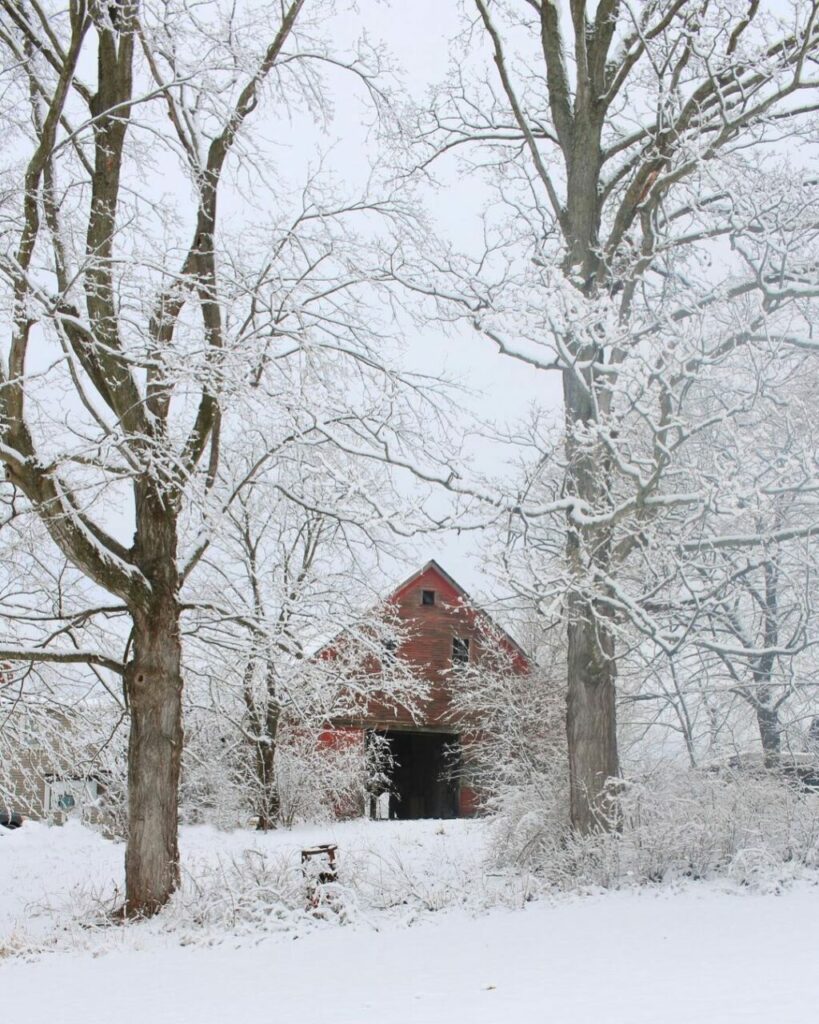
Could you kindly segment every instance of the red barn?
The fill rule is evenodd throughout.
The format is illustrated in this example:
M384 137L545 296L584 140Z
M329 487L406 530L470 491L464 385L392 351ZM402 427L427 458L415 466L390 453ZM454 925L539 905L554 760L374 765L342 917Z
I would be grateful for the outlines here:
M388 741L393 762L390 784L389 815L395 818L449 818L472 815L476 809L476 794L462 773L451 769L476 730L474 725L465 728L464 717L454 709L453 691L459 680L459 669L469 666L479 667L492 645L495 652L500 646L513 671L524 673L530 668L526 655L512 638L479 609L475 608L463 588L432 560L403 583L387 598L386 607L395 615L405 639L388 656L399 659L429 685L428 696L415 715L376 696L370 698L364 711L355 717L334 720L322 739L329 745L366 743L368 736L379 735ZM323 657L333 657L333 645L321 652ZM371 673L372 665L361 669Z

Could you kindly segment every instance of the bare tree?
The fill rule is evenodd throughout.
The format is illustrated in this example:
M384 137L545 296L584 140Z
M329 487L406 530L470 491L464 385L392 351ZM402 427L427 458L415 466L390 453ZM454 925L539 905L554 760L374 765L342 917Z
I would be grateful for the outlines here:
M521 539L563 536L567 619L568 736L573 827L583 832L610 825L605 782L619 771L615 707L618 623L625 619L651 630L640 602L628 594L626 567L651 569L652 551L663 530L713 507L713 482L676 472L678 455L707 429L696 384L718 390L744 362L771 366L784 349L814 349L810 325L817 288L815 249L818 216L815 175L782 163L783 138L796 149L814 125L818 11L814 2L796 4L781 17L761 3L642 3L530 0L474 0L474 20L465 34L466 48L431 112L422 113L419 142L423 173L432 175L445 154L461 154L464 172L483 177L495 191L484 219L485 250L460 256L450 245L431 256L396 247L390 270L415 293L427 295L444 318L463 318L507 355L562 379L562 453L552 437L541 445L524 488L515 498L483 495L519 517ZM556 493L536 483L557 465L562 472ZM724 402L717 420L728 425L739 410ZM705 526L696 543L702 548L716 542Z
M413 706L427 686L396 659L385 654L398 648L403 633L385 608L377 584L384 579L377 562L385 550L396 553L396 533L413 531L411 504L391 486L387 469L378 463L358 468L352 459L324 452L323 473L312 470L310 448L300 453L294 448L277 474L260 478L235 501L223 530L202 561L196 595L186 606L191 613L186 622L191 667L217 683L207 698L215 714L239 736L248 756L243 760L244 789L252 795L253 812L260 829L276 828L280 807L277 773L279 728L306 749L331 722L372 691ZM346 659L329 663L314 656L331 637L344 632ZM363 669L369 662L378 667L377 674ZM353 476L357 480L354 494L348 493Z
M59 637L47 649L11 646L6 659L89 663L122 676L130 717L125 913L151 915L165 903L178 881L177 802L182 744L182 594L239 494L293 444L331 445L339 436L365 450L368 436L388 436L404 382L383 367L385 328L362 298L355 223L371 238L378 218L400 216L394 203L336 193L319 171L295 168L295 184L276 171L275 148L261 130L302 112L310 121L327 119L323 75L347 70L377 103L372 52L331 53L320 35L327 8L301 0L250 12L216 2L195 9L177 2L104 4L72 0L65 5L0 4L0 39L7 76L0 116L8 145L3 170L1 271L9 336L0 370L0 454L10 483L27 499L59 550L93 587L101 614L125 614L131 628L123 654L64 648ZM231 470L241 449L245 476Z
M681 521L664 558L668 583L644 604L648 613L659 621L666 640L664 654L677 664L670 667L676 698L696 704L708 689L724 703L733 694L752 709L767 767L776 767L785 737L786 707L790 702L798 715L811 698L815 634L816 572L815 538L811 535L816 522L813 474L816 458L814 385L800 361L782 358L778 361L788 383L787 396L768 373L762 383L767 394L756 401L753 415L738 415L734 431L716 430L699 451L686 453L698 461L693 477L723 475L731 480L731 488L721 487L718 496L722 501L733 496L730 514L715 508L708 516L711 530L722 532L727 544L704 551L695 544L703 525L696 517L688 522ZM744 536L758 541L752 544L729 543ZM678 701L674 702L683 718L689 718ZM686 742L694 742L689 728Z

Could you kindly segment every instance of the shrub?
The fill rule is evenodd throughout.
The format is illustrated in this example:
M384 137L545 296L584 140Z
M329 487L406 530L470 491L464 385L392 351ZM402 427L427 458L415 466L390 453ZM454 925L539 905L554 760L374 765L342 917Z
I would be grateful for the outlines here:
M800 869L819 867L819 795L800 790L786 779L773 773L761 778L732 773L718 775L694 769L666 769L619 783L616 799L619 829L585 836L572 835L556 808L556 800L550 790L515 794L498 815L494 855L500 862L534 869L547 885L563 889L590 886L614 887L676 879L726 877L742 884L767 884L798 873Z

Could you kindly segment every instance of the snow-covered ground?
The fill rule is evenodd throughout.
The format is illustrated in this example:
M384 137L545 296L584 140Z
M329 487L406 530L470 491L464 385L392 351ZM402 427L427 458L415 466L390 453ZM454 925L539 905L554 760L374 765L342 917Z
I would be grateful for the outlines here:
M486 834L484 823L361 823L266 836L185 829L182 841L187 870L184 898L161 922L125 927L101 926L93 911L108 905L121 874L121 849L76 826L54 830L30 825L0 839L0 957L0 995L0 1016L30 1024L165 1024L300 1021L310 1024L499 1024L510 1021L558 1024L731 1024L812 1024L819 1016L819 886L802 881L761 893L710 883L526 900L526 883L487 874L481 866ZM337 840L343 860L340 912L317 921L288 887L296 881L299 848L317 840ZM247 884L247 874L260 859L275 866ZM222 897L221 909L197 916L196 887L203 907ZM240 904L232 925L224 909L232 899Z

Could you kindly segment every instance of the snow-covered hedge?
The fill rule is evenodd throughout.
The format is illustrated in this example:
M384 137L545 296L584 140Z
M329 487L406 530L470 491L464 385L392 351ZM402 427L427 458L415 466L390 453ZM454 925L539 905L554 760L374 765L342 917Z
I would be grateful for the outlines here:
M726 877L744 884L774 884L803 870L819 866L819 794L802 791L793 782L772 774L763 777L727 772L718 773L668 768L621 784L616 803L620 821L619 830L583 837L572 834L566 827L559 797L549 786L510 793L497 821L494 852L498 863L533 869L547 886L569 889L593 885L611 887L686 878Z

